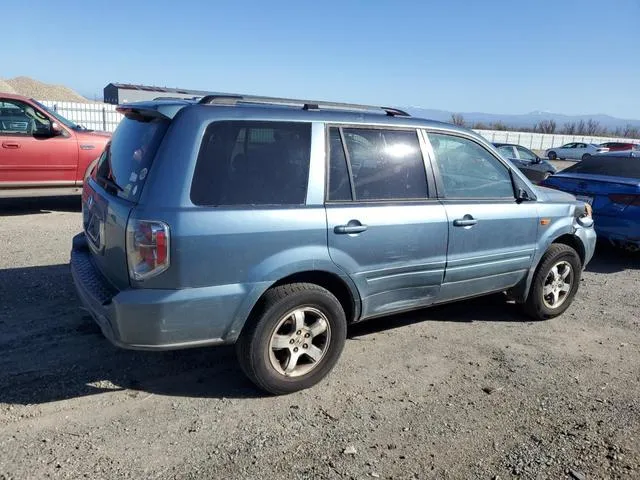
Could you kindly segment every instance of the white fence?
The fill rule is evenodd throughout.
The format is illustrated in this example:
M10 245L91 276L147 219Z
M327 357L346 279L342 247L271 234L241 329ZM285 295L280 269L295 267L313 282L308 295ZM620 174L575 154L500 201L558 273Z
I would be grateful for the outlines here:
M549 148L556 147L572 142L592 143L597 144L608 142L620 141L625 142L640 143L640 140L635 140L627 138L605 137L600 137L577 135L548 134L525 132L502 131L487 130L474 130L491 142L498 143L511 143L518 144L533 150L545 150Z
M86 103L64 102L41 100L40 102L55 112L68 119L89 129L104 131L113 132L116 128L123 116L116 111L116 105L101 103Z
M491 142L508 143L515 143L534 150L544 150L552 147L556 147L570 142L599 143L614 141L622 141L640 143L640 140L634 140L610 137L597 137L578 135L544 134L539 133L504 131L486 130L474 130ZM44 100L43 104L67 118L90 129L113 132L122 118L122 115L115 111L116 105L101 103L81 103L48 101Z

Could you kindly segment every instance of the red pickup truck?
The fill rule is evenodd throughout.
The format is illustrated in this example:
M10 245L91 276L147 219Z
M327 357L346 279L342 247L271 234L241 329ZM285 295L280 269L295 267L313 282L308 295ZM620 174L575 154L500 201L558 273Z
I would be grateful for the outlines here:
M0 93L0 198L68 195L81 194L83 181L92 166L92 162L100 156L110 138L110 133L88 130L66 119L35 100L16 95Z

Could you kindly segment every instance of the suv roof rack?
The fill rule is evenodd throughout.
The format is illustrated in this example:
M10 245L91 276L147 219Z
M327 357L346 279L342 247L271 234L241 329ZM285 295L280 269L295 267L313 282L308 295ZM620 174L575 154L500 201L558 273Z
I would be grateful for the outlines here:
M202 97L198 102L199 104L214 105L236 105L239 103L276 105L294 107L299 107L305 110L333 109L338 110L377 111L383 110L387 116L410 116L410 114L402 110L391 107L376 106L357 104L344 103L297 99L272 97L232 94L212 94Z
M156 97L151 101L171 100L171 101L180 100L193 101L199 98L201 98L196 96L189 97L185 97L165 96L158 96L160 97Z

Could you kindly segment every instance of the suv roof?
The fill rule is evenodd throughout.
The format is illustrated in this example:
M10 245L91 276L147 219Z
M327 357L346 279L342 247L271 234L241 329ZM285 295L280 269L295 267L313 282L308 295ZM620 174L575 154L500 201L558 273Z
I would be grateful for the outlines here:
M129 114L143 113L147 114L154 112L160 117L172 118L182 109L186 107L204 109L210 108L232 110L244 118L287 121L312 121L382 125L393 125L417 128L424 127L444 128L469 134L471 130L448 123L413 117L406 112L397 108L321 101L229 94L218 94L192 99L160 98L149 101L121 104L117 109L120 113Z

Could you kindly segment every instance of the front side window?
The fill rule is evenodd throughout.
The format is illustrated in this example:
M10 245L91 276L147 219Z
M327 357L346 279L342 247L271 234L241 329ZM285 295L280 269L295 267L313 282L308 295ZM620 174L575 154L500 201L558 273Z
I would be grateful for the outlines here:
M531 161L535 161L537 157L534 153L527 149L523 147L517 146L516 148L519 154L520 158L526 160Z
M426 172L416 130L396 130L353 128L342 128L350 165L356 201L425 199L428 195Z
M49 134L51 130L50 120L42 113L30 105L26 103L14 100L4 99L0 99L0 135L28 135Z
M346 159L339 129L332 126L329 135L330 140L329 145L330 152L329 165L329 186L327 198L330 201L345 201L352 200L351 184Z
M201 146L195 171L191 191L191 198L195 205L212 206L255 205L300 205L305 204L310 160L311 127L310 123L273 122L221 121L210 124L206 129Z
M428 137L432 145L442 181L444 197L451 198L514 198L514 194L510 171L503 164L486 149L473 141L468 139L451 135L435 133L429 133Z
M576 148L576 144L574 143L569 143L559 148L566 149Z

